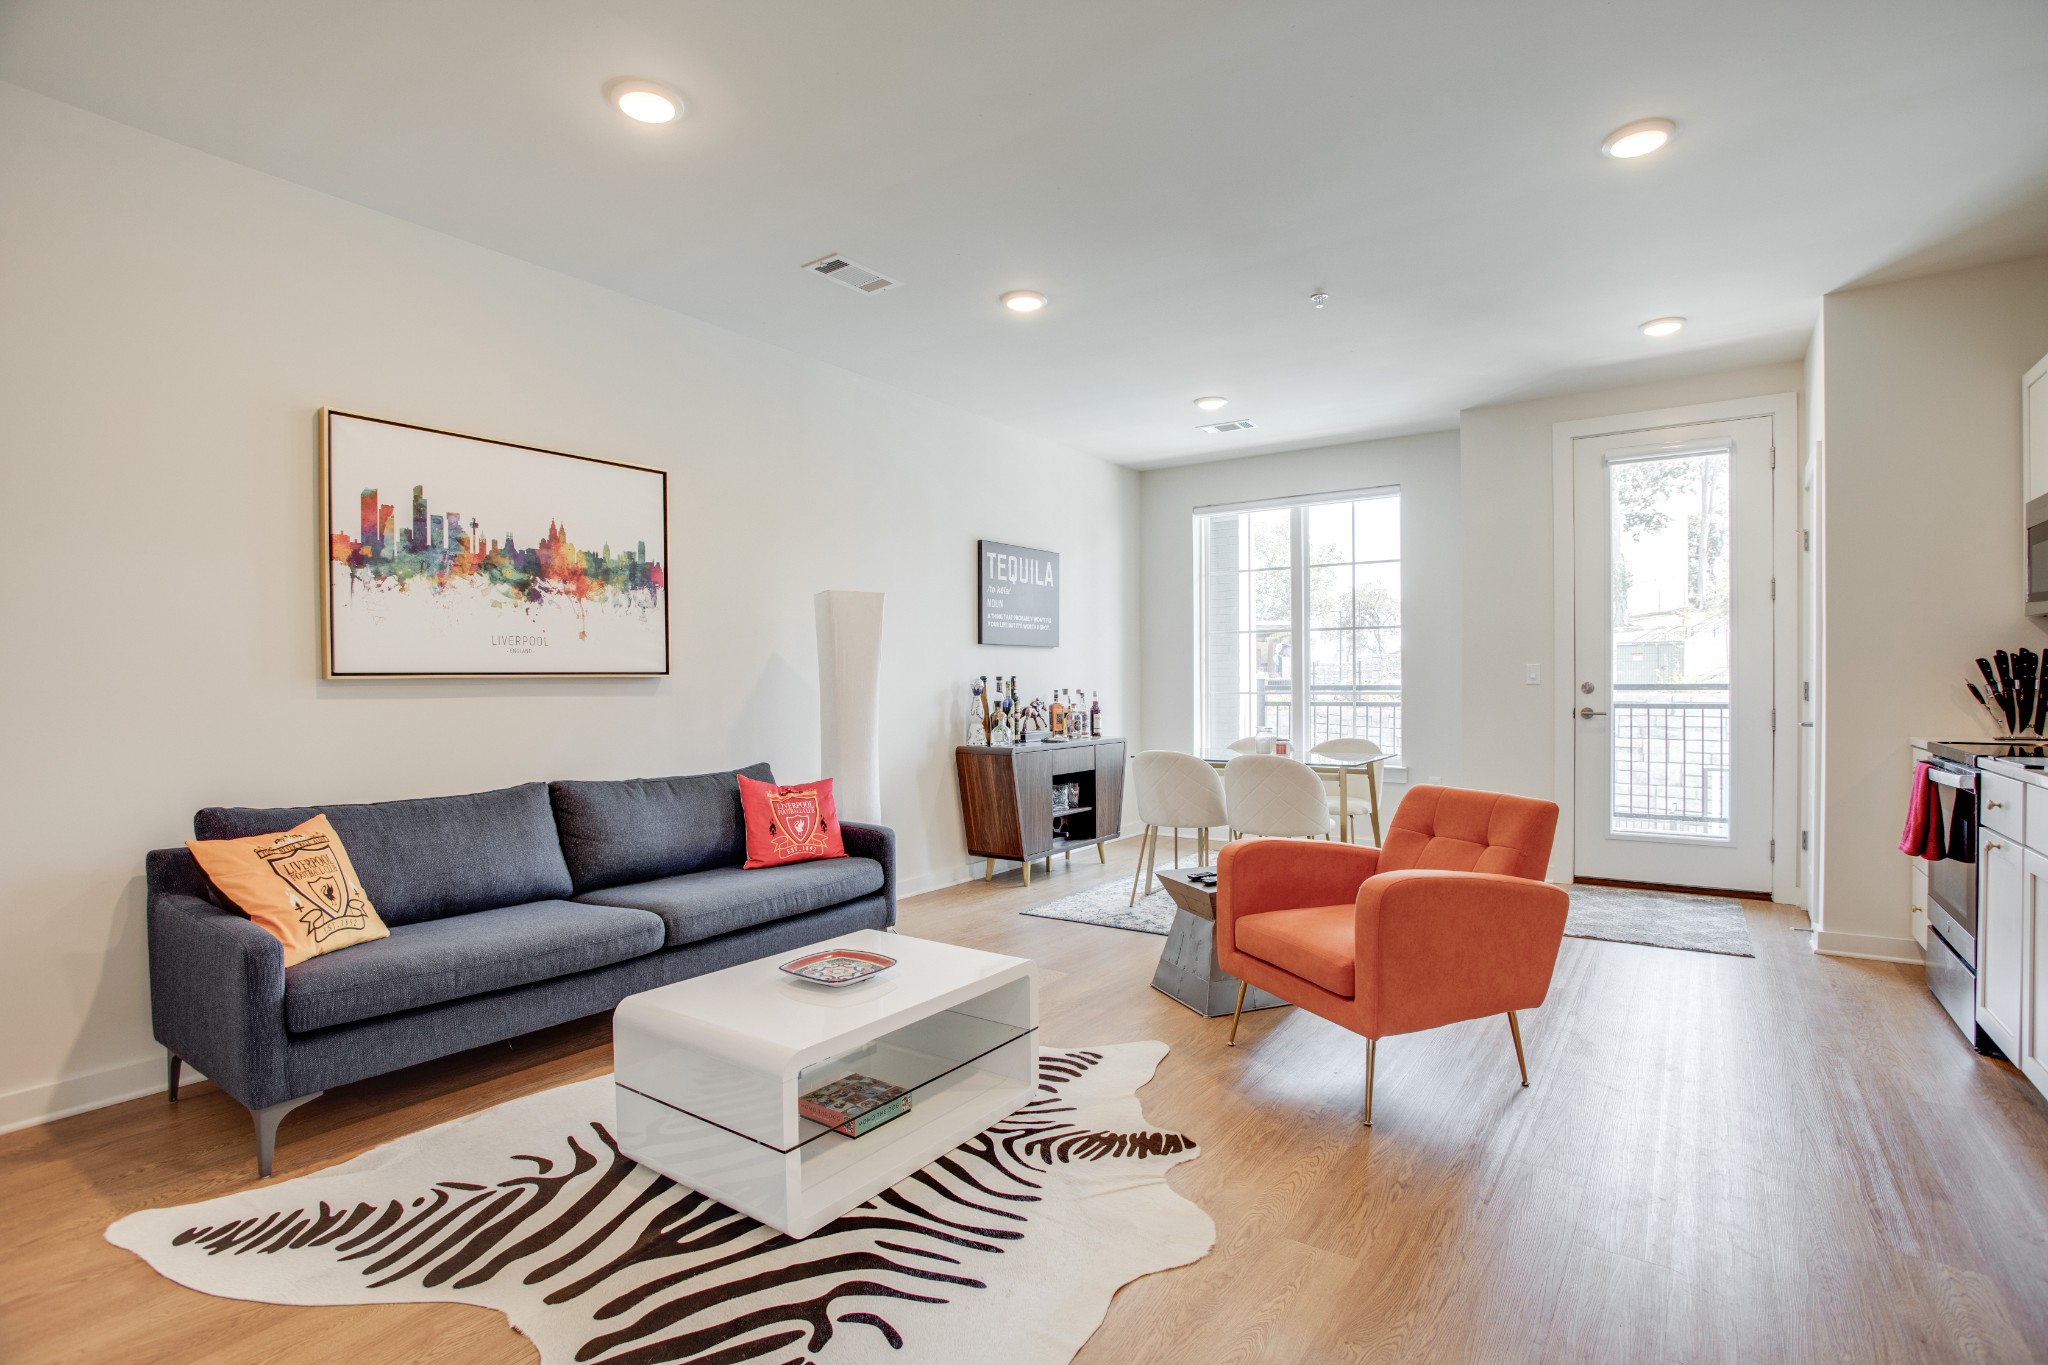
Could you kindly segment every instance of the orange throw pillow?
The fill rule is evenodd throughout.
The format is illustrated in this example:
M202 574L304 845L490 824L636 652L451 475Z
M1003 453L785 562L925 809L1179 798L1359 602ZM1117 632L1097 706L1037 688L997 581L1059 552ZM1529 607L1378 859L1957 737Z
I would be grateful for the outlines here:
M342 844L325 815L318 815L288 831L231 840L188 841L186 845L219 892L283 944L285 967L349 946L387 937L389 932L371 903Z
M832 794L832 779L786 786L756 780L738 774L746 831L747 857L743 867L750 869L847 856Z

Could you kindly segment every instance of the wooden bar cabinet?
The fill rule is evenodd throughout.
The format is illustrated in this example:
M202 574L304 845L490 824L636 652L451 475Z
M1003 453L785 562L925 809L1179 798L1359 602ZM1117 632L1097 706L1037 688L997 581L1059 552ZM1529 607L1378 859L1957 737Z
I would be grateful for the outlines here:
M984 880L992 877L996 860L1019 861L1028 887L1032 863L1042 859L1049 873L1053 854L1070 857L1073 847L1097 846L1099 860L1107 862L1101 846L1120 836L1126 742L1119 737L1009 746L961 745L955 752L968 851L986 861ZM1054 791L1067 785L1073 797L1068 810L1054 812Z

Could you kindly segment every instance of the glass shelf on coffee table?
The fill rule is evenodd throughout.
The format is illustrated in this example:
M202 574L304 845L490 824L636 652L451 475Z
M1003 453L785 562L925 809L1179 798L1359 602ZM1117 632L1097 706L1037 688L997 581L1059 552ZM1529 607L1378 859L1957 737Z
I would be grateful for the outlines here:
M1029 1102L1036 1084L1036 965L1025 960L870 929L628 997L615 1012L615 1081L620 1149L642 1163L792 1236L806 1236ZM799 1097L854 1072L909 1091L910 1111L855 1138L800 1116ZM820 947L857 948L897 958L898 965L849 987L824 987L780 973L779 964Z

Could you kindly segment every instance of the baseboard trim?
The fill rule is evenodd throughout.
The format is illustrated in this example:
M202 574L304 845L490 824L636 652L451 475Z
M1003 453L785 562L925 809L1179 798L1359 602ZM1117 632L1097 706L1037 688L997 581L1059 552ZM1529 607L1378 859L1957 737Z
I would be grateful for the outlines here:
M0 1095L0 1135L43 1124L152 1094L163 1095L166 1079L166 1058L160 1053L153 1057ZM182 1083L188 1086L204 1078L187 1065Z
M1819 954L1840 957L1900 963L1911 965L1924 965L1924 955L1919 945L1910 937L1900 938L1854 934L1822 930L1813 933L1813 950Z
M986 863L980 858L973 858L956 869L935 871L901 879L898 888L898 899L902 900L967 882L982 880ZM1140 831L1134 830L1117 834L1115 839L1106 841L1112 845L1137 837ZM1020 865L1013 859L998 859L998 872L1015 869Z

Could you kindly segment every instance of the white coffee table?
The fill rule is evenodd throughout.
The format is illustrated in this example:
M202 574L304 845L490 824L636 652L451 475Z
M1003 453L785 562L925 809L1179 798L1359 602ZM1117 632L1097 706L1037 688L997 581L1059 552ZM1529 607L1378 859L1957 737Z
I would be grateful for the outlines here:
M1030 1101L1036 1082L1037 1005L1034 962L876 930L863 930L628 997L615 1012L615 1087L620 1146L627 1156L790 1235L802 1237L911 1174ZM797 1097L853 1071L911 1090L910 1112L854 1139L798 1115ZM858 948L896 958L899 965L854 986L830 988L792 979L777 965L826 947Z

